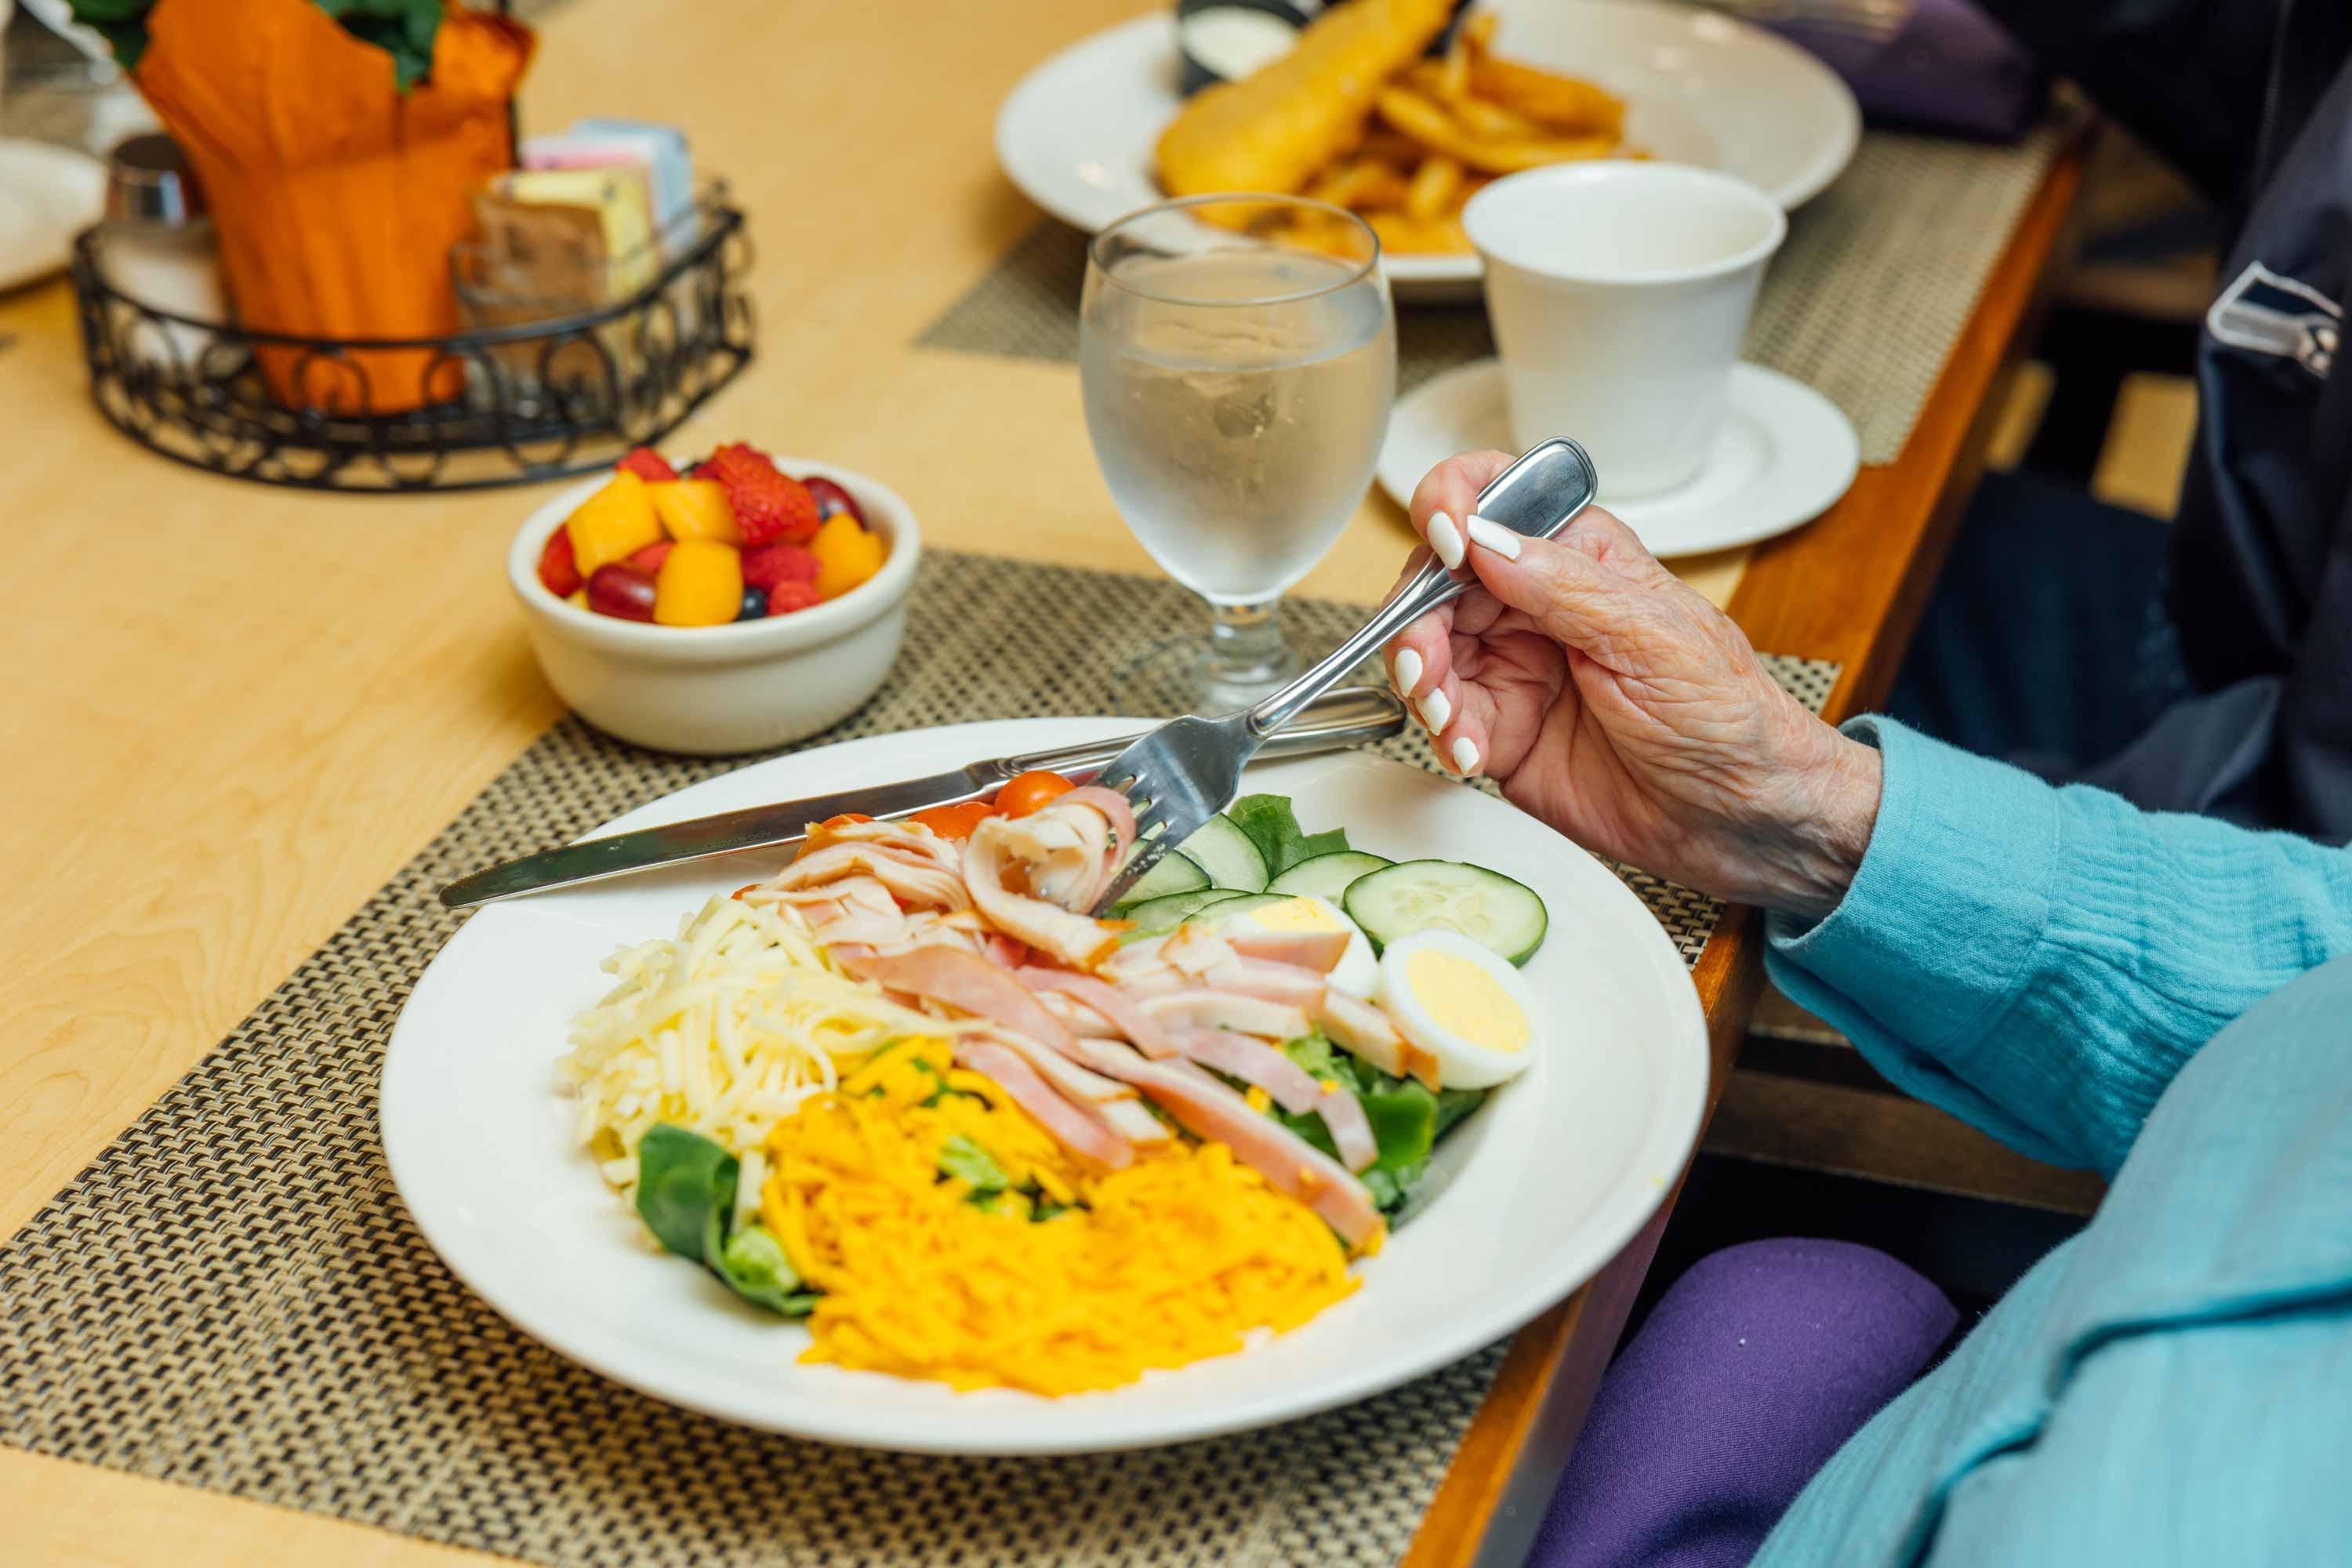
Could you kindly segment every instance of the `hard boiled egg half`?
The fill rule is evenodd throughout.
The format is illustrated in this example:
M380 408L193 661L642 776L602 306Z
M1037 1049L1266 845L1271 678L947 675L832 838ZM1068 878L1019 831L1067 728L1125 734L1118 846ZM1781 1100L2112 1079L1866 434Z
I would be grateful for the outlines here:
M1472 938L1449 931L1433 930L1389 942L1378 962L1377 1001L1406 1040L1436 1058L1439 1082L1447 1088L1477 1089L1497 1085L1531 1066L1537 1044L1535 1001L1525 981L1508 962Z
M1328 981L1334 988L1358 998L1371 998L1378 984L1380 967L1366 934L1329 899L1318 896L1300 896L1249 908L1219 923L1270 934L1346 931L1349 938L1339 963L1328 973Z

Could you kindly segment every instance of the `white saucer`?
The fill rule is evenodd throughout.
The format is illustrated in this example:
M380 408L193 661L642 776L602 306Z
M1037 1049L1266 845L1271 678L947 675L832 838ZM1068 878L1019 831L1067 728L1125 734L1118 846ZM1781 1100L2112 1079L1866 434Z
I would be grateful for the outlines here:
M1599 501L1636 532L1650 550L1660 557L1696 554L1754 542L1811 521L1843 496L1859 469L1859 438L1844 414L1820 394L1786 375L1742 363L1731 374L1729 413L1697 477L1675 489L1640 498L1612 499L1604 465ZM1399 506L1409 506L1413 489L1433 464L1462 451L1512 447L1500 362L1488 358L1432 378L1395 405L1377 468L1380 486Z
M0 212L7 215L0 219L0 292L26 285L68 266L74 235L100 218L107 182L105 166L95 158L67 148L32 141L0 139Z

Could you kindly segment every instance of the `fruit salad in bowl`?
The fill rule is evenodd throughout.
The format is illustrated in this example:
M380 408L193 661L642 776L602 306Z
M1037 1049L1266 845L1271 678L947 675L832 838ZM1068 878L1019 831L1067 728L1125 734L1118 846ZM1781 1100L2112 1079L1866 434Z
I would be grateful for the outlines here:
M541 667L559 695L589 722L625 741L661 750L712 754L758 750L804 737L843 718L878 689L897 655L920 545L915 517L902 499L869 477L808 458L776 457L740 440L685 460L640 447L603 474L562 491L524 521L509 552L509 575Z
M682 474L651 448L637 448L548 536L538 564L539 581L552 594L592 612L619 618L683 627L715 626L794 613L839 597L877 575L888 550L850 490L821 474L793 478L766 454L739 441L722 446Z

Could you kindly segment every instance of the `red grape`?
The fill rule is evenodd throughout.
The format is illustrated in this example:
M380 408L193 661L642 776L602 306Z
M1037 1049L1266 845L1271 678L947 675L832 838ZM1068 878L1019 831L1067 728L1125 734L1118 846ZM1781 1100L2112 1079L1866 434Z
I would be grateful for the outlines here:
M801 481L817 502L821 520L845 511L864 528L867 523L857 503L844 488L830 479L822 478L810 478Z
M601 566L587 581L589 608L604 615L642 622L653 622L656 586L653 578L616 562Z

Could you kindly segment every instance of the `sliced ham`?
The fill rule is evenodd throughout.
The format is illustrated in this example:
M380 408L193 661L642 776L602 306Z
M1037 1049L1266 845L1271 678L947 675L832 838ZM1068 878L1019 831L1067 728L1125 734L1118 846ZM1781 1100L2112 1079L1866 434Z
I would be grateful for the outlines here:
M1011 1031L992 1027L982 1031L984 1037L1011 1048L1073 1103L1097 1108L1113 1101L1134 1100L1137 1092L1133 1087L1094 1071L1080 1063L1076 1057L1055 1050Z
M974 953L946 946L924 946L898 954L871 954L851 959L835 947L834 953L852 973L878 982L887 988L939 1002L985 1019L1066 1053L1074 1038L1068 1026L1048 1011L1011 973Z
M1097 1117L1066 1100L1014 1049L996 1040L967 1038L959 1042L956 1052L966 1066L996 1082L1019 1105L1068 1149L1103 1167L1117 1169L1133 1163L1131 1143Z
M1041 1005L1067 1025L1075 1034L1099 1038L1122 1038L1121 1030L1107 1017L1071 996L1055 992L1034 992Z
M1082 864L1086 852L1068 819L1053 821L1051 809L1021 818L991 817L975 827L963 851L963 879L972 903L1001 931L1074 967L1089 970L1117 947L1115 930L1047 899L1017 889L1074 883L1095 875ZM1088 810L1071 816L1092 820L1107 839L1108 826L1099 813Z
M1333 931L1265 931L1237 926L1221 933L1234 952L1245 957L1308 969L1318 974L1327 974L1338 965L1353 934L1346 930Z
M1045 808L1049 812L1090 810L1105 818L1110 840L1105 858L1104 886L1097 889L1088 905L1099 899L1111 876L1137 841L1136 824L1129 802L1117 792L1102 786L1089 784L1066 793Z
M1017 976L1032 991L1052 991L1071 997L1114 1026L1118 1035L1133 1043L1149 1057L1159 1058L1177 1055L1179 1047L1155 1017L1144 1006L1101 979L1067 971L1043 967L1026 967Z
M1147 999L1139 1005L1163 1028L1227 1029L1276 1040L1286 1040L1307 1034L1309 1026L1307 1014L1299 1007L1268 1001L1257 997L1218 991L1191 990Z
M1292 964L1238 957L1210 968L1200 979L1203 984L1213 989L1301 1008L1314 1005L1328 984L1322 973Z
M1185 1057L1194 1063L1265 1089L1276 1104L1295 1116L1313 1111L1321 1117L1343 1163L1352 1172L1361 1172L1378 1158L1377 1142L1360 1100L1336 1085L1328 1088L1276 1047L1251 1037L1217 1030L1190 1030L1180 1036Z
M1440 1087L1439 1067L1434 1056L1406 1042L1383 1013L1370 1004L1328 987L1321 1000L1309 1010L1317 1024L1338 1044L1393 1078L1415 1077L1433 1090Z
M1126 995L1138 1001L1198 987L1197 980L1165 963L1156 962L1149 965L1103 973Z
M1220 932L1206 925L1184 924L1162 942L1159 956L1181 973L1196 978L1220 963L1230 962L1234 955L1230 944Z
M1140 1099L1130 1098L1099 1104L1093 1108L1112 1128L1130 1143L1139 1146L1168 1142L1173 1135L1169 1128L1147 1108Z
M913 944L906 917L894 907L887 913L835 903L828 913L824 904L804 906L803 910L815 934L828 945L846 942L881 949Z
M1150 1062L1123 1046L1092 1041L1080 1043L1081 1059L1103 1074L1132 1083L1198 1137L1228 1144L1236 1157L1264 1175L1272 1185L1310 1205L1351 1247L1363 1248L1383 1230L1385 1225L1370 1193L1349 1171L1277 1122L1258 1113L1238 1094L1190 1061Z
M900 858L935 865L945 870L956 870L960 864L960 847L920 824L902 821L865 822L835 825L814 824L807 831L802 852L803 856L838 843L862 843Z
M861 875L875 879L901 902L919 907L949 910L962 909L973 902L961 876L927 860L901 856L867 843L843 842L803 854L770 882L780 893L824 887L845 879Z

